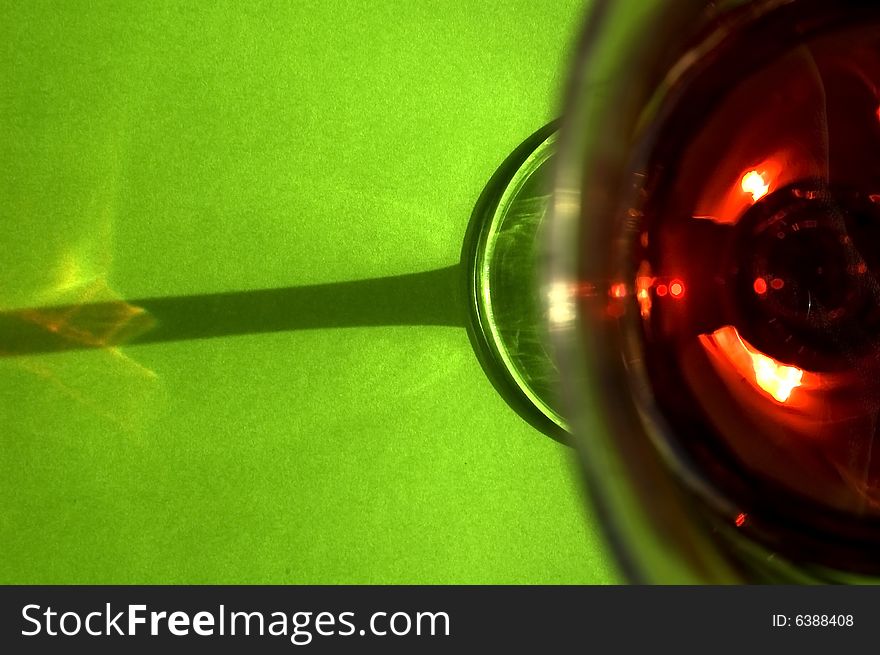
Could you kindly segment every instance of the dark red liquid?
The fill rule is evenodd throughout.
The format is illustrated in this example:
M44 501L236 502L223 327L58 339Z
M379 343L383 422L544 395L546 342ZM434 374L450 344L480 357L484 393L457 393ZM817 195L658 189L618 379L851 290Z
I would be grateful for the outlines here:
M646 174L648 181L639 231L632 234L640 351L655 399L678 445L727 496L735 498L745 512L762 512L806 530L848 525L840 534L880 536L880 354L880 27L873 16L854 25L837 24L798 43L796 33L768 59L754 61L746 39L738 46L744 65L735 75L696 86L679 98Z

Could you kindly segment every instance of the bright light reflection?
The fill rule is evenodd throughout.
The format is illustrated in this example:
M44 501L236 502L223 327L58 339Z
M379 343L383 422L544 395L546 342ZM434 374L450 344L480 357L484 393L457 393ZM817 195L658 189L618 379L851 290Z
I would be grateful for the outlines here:
M744 175L741 181L741 187L744 192L751 195L753 202L756 202L765 196L769 190L769 184L766 180L764 175L756 170L751 170Z
M556 282L551 285L547 293L548 298L549 320L556 325L564 325L572 323L575 318L575 309L572 294L567 284L560 282Z

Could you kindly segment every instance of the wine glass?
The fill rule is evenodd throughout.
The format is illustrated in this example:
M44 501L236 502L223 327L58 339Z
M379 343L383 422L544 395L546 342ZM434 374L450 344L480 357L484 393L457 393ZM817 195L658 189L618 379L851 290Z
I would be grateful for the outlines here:
M588 487L625 572L636 582L864 581L879 573L874 552L880 538L880 466L873 454L880 406L880 76L880 10L858 3L803 0L608 2L595 2L580 46L561 131L542 292L572 428L577 437Z

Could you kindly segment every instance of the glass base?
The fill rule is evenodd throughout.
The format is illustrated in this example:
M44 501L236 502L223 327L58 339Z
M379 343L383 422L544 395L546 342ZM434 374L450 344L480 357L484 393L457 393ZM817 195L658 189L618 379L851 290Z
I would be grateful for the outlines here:
M523 418L549 436L567 443L568 429L559 407L556 392L558 373L550 355L550 347L545 332L546 318L538 290L538 266L540 259L540 234L550 202L551 177L557 131L557 123L551 123L533 134L510 155L495 173L482 194L473 213L462 252L462 268L466 274L466 290L470 312L469 331L473 345L484 370L501 395Z

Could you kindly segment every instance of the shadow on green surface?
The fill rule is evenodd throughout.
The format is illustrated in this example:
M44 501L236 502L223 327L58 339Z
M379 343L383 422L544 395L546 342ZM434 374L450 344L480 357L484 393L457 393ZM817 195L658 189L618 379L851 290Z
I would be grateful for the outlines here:
M461 274L458 265L437 270L390 277L289 288L153 298L24 309L0 312L0 356L8 357L84 349L190 340L310 329L379 326L426 325L464 327L466 323L465 309L460 298Z
M521 391L486 334L474 285L477 256L482 234L502 193L525 157L559 126L553 122L534 133L505 160L492 177L474 207L459 264L431 271L372 279L285 288L73 304L0 311L0 357L13 357L70 351L315 329L381 326L446 326L467 329L473 350L487 378L509 406L538 431L568 445L568 433L548 419Z
M560 441L565 441L538 419L534 411L508 385L496 362L487 362L482 345L474 342L466 303L462 297L462 267L452 266L441 269L392 277L288 288L76 304L0 311L0 357L12 357L91 349L312 329L381 326L431 326L468 327L477 356L492 384L512 409L537 429Z

